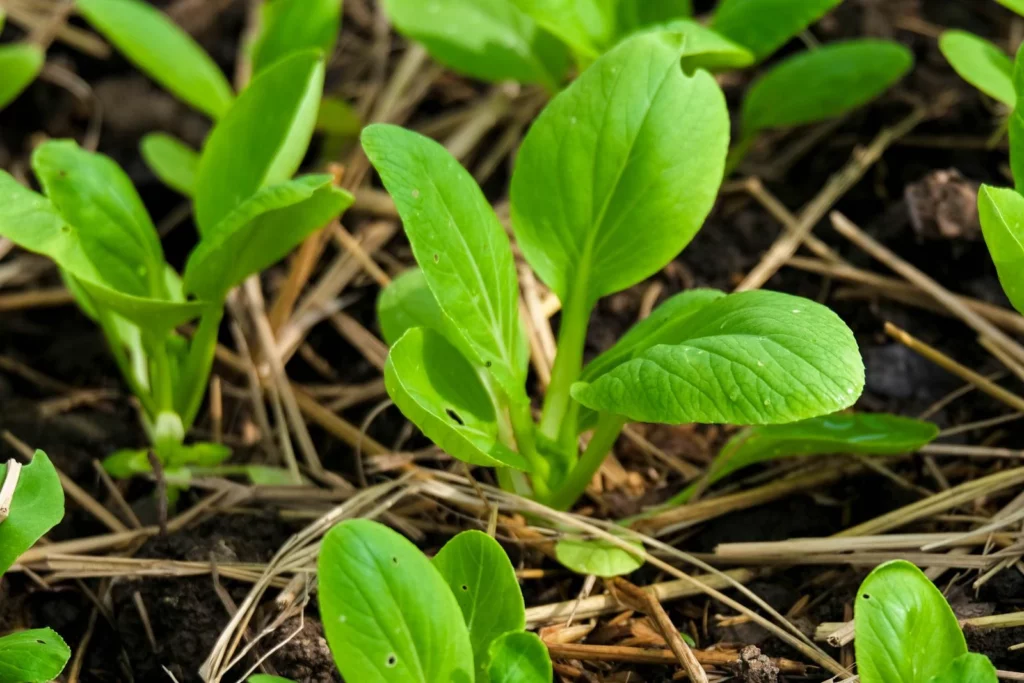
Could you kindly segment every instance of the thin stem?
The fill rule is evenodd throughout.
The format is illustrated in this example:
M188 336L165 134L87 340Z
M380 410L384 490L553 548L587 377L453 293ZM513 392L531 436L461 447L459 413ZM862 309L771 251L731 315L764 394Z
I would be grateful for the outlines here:
M581 371L586 332L592 306L586 299L570 296L565 303L560 326L557 352L542 412L540 432L553 442L564 444L563 436L568 435L574 442L576 434L576 412L570 409L572 401L570 393L571 386L578 378Z
M570 508L583 493L621 433L627 419L621 416L602 412L597 427L588 445L579 460L562 485L551 498L548 504L555 509L563 510Z
M158 339L149 336L149 343L145 345L149 348L149 355L153 360L154 370L152 374L152 390L157 402L157 412L174 411L174 390L169 357L163 338Z
M179 397L179 412L186 432L190 429L200 409L212 368L218 337L220 323L223 316L223 308L218 308L203 315L192 341L184 370L182 374L182 393Z
M550 475L550 464L541 456L536 447L534 432L535 427L528 402L509 402L509 414L519 453L524 456L531 465L531 482L533 486L535 497L543 499L549 495L548 479Z

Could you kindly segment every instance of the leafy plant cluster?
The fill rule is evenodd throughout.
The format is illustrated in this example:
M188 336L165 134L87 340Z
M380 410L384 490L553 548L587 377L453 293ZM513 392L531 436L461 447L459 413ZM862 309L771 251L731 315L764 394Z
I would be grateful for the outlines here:
M378 313L390 350L384 378L393 401L424 433L453 456L471 464L497 467L501 486L563 509L579 498L626 422L776 424L816 417L850 407L863 389L863 367L852 333L830 310L814 302L776 292L756 291L730 295L710 290L689 290L666 301L608 351L584 366L583 351L589 319L598 299L630 287L662 269L691 240L713 205L724 169L730 122L722 93L707 71L684 72L679 65L686 38L675 33L647 32L628 39L600 57L542 111L522 144L511 183L511 227L524 258L563 303L558 349L539 422L535 424L525 386L530 351L520 314L516 268L506 232L471 176L440 145L413 132L390 126L373 125L362 132L363 147L395 201L420 268L398 278L382 295ZM581 433L594 431L582 453L578 447Z
M199 241L180 276L165 260L159 236L130 179L114 161L67 140L44 142L33 152L32 165L44 196L24 187L8 174L0 171L0 233L22 247L53 258L83 311L99 324L120 369L138 400L154 452L169 469L217 466L231 451L216 444L184 445L184 437L195 420L207 387L226 295L236 285L285 256L303 239L345 211L354 199L324 173L292 177L305 156L316 122L324 78L323 48L337 34L337 12L323 34L311 31L306 2L280 0L267 4L265 29L253 49L254 79L236 98L213 61L161 13L138 0L82 0L77 7L133 60L179 96L217 118L194 165L180 164L164 175L191 194ZM150 469L147 450L119 452L105 462L110 473L121 477ZM190 321L198 321L189 337L176 330Z
M755 66L766 59L839 4L842 0L721 0L707 27L693 19L690 0L386 0L385 6L398 31L422 44L437 61L459 72L487 81L509 80L539 84L555 92L561 87L574 62L580 71L627 38L644 31L672 31L686 36L679 54L685 70L703 68L718 72ZM742 105L739 138L730 158L729 169L737 165L760 131L797 126L838 117L874 99L909 71L914 61L909 51L893 41L859 39L828 44L786 57L767 70L751 86Z
M964 636L956 617L942 594L920 569L905 561L894 561L879 566L862 582L855 601L855 649L859 678L862 683L994 683L998 680L996 669L985 655L968 652Z
M18 558L61 520L64 514L64 495L58 474L46 455L37 450L28 465L0 464L0 485L7 484L17 477L12 497L1 501L0 508L6 505L7 513L0 521L0 577L16 562ZM46 683L56 678L63 670L71 655L71 651L60 636L49 627L19 631L0 637L0 683ZM6 492L6 487L0 487L0 491Z

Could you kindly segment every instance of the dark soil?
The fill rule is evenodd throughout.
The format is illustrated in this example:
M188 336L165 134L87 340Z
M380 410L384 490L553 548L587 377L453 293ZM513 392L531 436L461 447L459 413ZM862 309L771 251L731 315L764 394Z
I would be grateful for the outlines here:
M0 370L0 428L50 455L63 472L101 501L108 497L91 463L117 449L142 447L145 441L128 394L96 328L72 306L2 314L0 355L49 376L58 385L43 384L7 368ZM872 235L953 290L1006 306L977 224L974 193L980 181L1007 185L1005 150L898 143L836 207ZM908 17L939 26L962 27L1006 43L1010 15L993 2L959 3L942 0L848 0L813 31L823 41L859 36L893 37L913 48L918 62L913 73L881 101L845 120L836 132L766 186L796 213L849 158L854 149L909 112L912 105L952 89L960 98L944 117L926 122L913 133L921 138L985 139L999 123L983 98L956 77L939 54L934 38L900 28ZM91 641L80 679L83 683L168 680L165 668L181 683L199 681L196 671L230 617L209 576L167 579L117 579ZM859 408L915 416L959 386L958 381L882 334L882 323L890 320L984 374L1000 369L959 322L881 299L864 300L843 296L843 285L785 267L766 286L824 301L857 333L867 367L867 387ZM95 60L56 43L49 56L89 82L105 112L99 149L125 166L158 224L181 202L145 168L136 149L141 133L163 129L199 146L207 129L207 122L140 76L124 59ZM705 525L684 541L687 551L711 551L717 543L827 535L914 500L913 495L877 475L863 475L822 491L727 515ZM756 264L781 231L776 221L751 199L735 194L723 198L703 230L680 257L654 279L664 287L662 298L689 287L730 288ZM181 560L265 562L299 526L267 512L219 518L171 536L150 539L135 556ZM22 170L36 136L82 136L90 113L60 87L39 81L0 115L0 166ZM0 595L0 629L50 625L75 648L85 632L93 604L81 588L97 589L97 581L57 583L49 592L18 574L4 578ZM807 593L818 599L796 622L810 631L820 621L841 621L864 571L841 568L784 569L752 583L750 588L783 613ZM316 683L338 680L313 607L300 634L269 661L279 675ZM180 15L230 75L245 3L211 0L207 9ZM1024 600L1024 576L1012 568L992 578L976 596L969 591L970 575L952 581L955 608L963 615L1017 611ZM797 657L754 624L719 629L713 622L702 643L729 642L758 647L744 652L746 682L781 680L760 655ZM608 347L635 321L647 283L601 301L588 340L589 355ZM729 434L720 428L655 428L647 436L669 453L697 463L709 457ZM358 353L323 324L308 336L309 344L352 384L380 376ZM1024 628L967 632L971 649L987 653L1001 669L1024 670L1024 652L1007 649L1024 640ZM931 416L942 427L1002 414L995 401L974 393ZM639 497L612 491L599 512L619 517L674 493L678 482L670 478ZM61 387L117 390L116 397L53 415L41 410L47 400L62 395ZM528 604L574 598L581 580L574 578L524 584ZM105 533L94 518L71 503L65 520L49 537L54 541ZM317 449L327 466L351 474L351 449L313 428ZM859 268L884 271L843 240L824 221L814 232ZM180 267L196 236L188 221L172 231L164 243L170 259ZM764 140L748 164L760 169L807 131ZM363 298L348 311L373 331L376 288L361 282L350 290ZM153 484L139 480L123 488L145 522L153 520ZM395 442L404 423L393 409L374 421L370 434L387 445ZM695 599L670 606L672 617L698 622L705 600ZM912 458L895 466L908 478L928 483L921 461ZM737 105L753 73L727 81L729 103ZM297 381L313 381L319 376L298 357L287 368ZM438 91L426 99L421 116L444 109L452 95ZM991 463L971 461L956 470L961 480L991 471ZM624 445L620 454L627 468L643 472L648 464ZM668 668L637 668L641 681L669 680ZM249 585L222 579L227 595L238 604ZM1003 426L999 444L1021 443L1021 426ZM348 27L360 40L340 50L364 49L371 36L359 27ZM151 645L134 595L145 605L157 645ZM56 286L58 274L46 269L31 286ZM335 67L327 81L344 87L346 74ZM526 556L537 567L537 556L509 545L512 557ZM388 250L404 257L408 248L398 237ZM345 416L358 425L367 409L357 407ZM477 87L451 77L463 97ZM229 417L244 413L244 403L229 401ZM233 670L237 677L255 661L249 658ZM18 30L8 24L2 39L17 38ZM635 580L660 578L645 567ZM989 432L962 436L975 444ZM0 457L10 456L9 447L0 442ZM499 197L504 179L491 184ZM935 529L925 523L906 531ZM187 2L157 3L182 8ZM279 272L265 278L271 287Z

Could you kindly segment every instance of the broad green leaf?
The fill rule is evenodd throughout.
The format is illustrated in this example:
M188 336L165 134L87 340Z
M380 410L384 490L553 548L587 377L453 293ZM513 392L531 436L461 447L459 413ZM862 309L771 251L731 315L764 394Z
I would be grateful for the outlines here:
M939 39L939 48L955 71L966 81L984 93L1012 108L1016 106L1017 99L1012 76L1013 72L1013 61L1005 52L991 42L969 32L960 30L948 30L943 32Z
M512 2L533 19L537 24L569 45L577 55L587 61L595 59L615 41L617 28L615 0L512 0Z
M440 334L466 358L474 356L469 346L462 336L440 309L428 285L422 268L411 268L398 276L383 290L378 301L377 311L383 337L389 345L393 345L410 329L417 327L429 329Z
M19 556L34 545L44 534L61 521L64 514L64 496L58 474L46 454L37 449L30 463L22 467L7 519L0 524L0 575L6 572ZM0 485L7 476L8 465L5 461L0 467Z
M221 302L193 301L184 302L138 296L124 293L102 284L79 278L77 283L83 291L87 293L94 304L98 304L102 309L111 311L140 327L144 333L150 334L162 343L164 336L179 325L197 318L214 306L222 305Z
M64 669L71 656L71 650L61 637L49 627L16 632L0 638L0 683L46 683L57 678Z
M485 466L506 466L521 470L529 469L525 459L498 441L497 415L490 396L475 369L458 351L438 333L425 328L412 328L392 346L384 370L385 385L389 395L405 416L436 444L455 458L471 464Z
M194 192L199 161L199 154L187 145L173 136L161 132L144 135L140 147L141 155L149 168L163 184L186 196L191 196Z
M800 53L776 65L751 86L743 103L742 126L745 137L767 128L798 126L837 117L865 104L881 94L906 74L912 66L913 56L904 46L890 41L865 39L829 44L815 50Z
M620 414L633 421L677 424L690 423L779 424L836 412L852 405L860 395L864 384L864 368L853 333L831 310L813 301L775 292L760 290L729 295L702 308L682 329L590 383L580 382L573 386L573 397L588 408Z
M444 579L460 605L469 633L474 655L477 683L488 683L486 672L489 647L496 638L510 631L522 631L525 626L525 605L514 569L504 550L493 538L479 531L466 531L457 535L444 546L433 559L433 564Z
M34 152L32 158L33 168L49 200L67 224L80 238L86 256L93 264L103 279L98 281L124 293L136 296L167 296L164 281L165 262L158 234L146 209L126 173L108 156L84 150L71 140L56 140L43 143Z
M204 144L196 177L195 212L200 234L204 236L237 207L261 188L286 181L296 172L305 154L314 129L324 78L324 65L320 51L306 50L279 61L254 78L229 111L215 126Z
M637 356L651 347L663 343L669 343L683 333L691 317L707 306L725 296L722 291L707 289L694 289L679 293L657 306L647 318L637 323L624 334L614 346L600 355L585 367L581 376L581 381L592 382L602 375Z
M839 413L786 424L749 427L736 435L721 449L712 466L705 485L710 485L739 470L757 463L787 458L839 453L874 455L893 455L915 452L938 436L939 428L933 423L887 414L855 413ZM697 482L672 499L672 504L680 504L687 501L698 487Z
M1002 5L1019 15L1024 16L1024 0L996 0Z
M979 216L985 240L996 267L1001 284L1012 305L1024 314L1024 198L1014 190L982 185L978 197Z
M348 138L354 138L360 133L363 124L358 114L350 104L341 98L324 96L320 103L315 130L333 135Z
M946 671L933 677L930 683L998 683L997 672L991 661L985 655L973 653L967 653L956 658Z
M459 604L436 568L410 541L383 525L364 519L344 521L332 529L323 540L318 563L319 601L325 634L338 667L344 679L361 683L470 683L474 677L472 646Z
M233 94L231 87L223 73L208 54L183 30L157 9L140 0L76 0L76 8L136 66L180 99L216 119L225 114L232 104Z
M397 31L412 40L422 43L433 58L445 66L469 76L491 82L508 80L541 84L553 90L557 88L568 68L568 56L563 44L544 31L511 0L386 0L384 6Z
M646 32L629 39L602 57L550 103L532 126L521 147L511 185L511 207L513 226L519 245L529 263L565 304L571 295L590 305L601 296L623 290L660 270L691 240L713 205L722 177L729 132L729 119L723 95L712 77L703 70L686 77L679 62L684 36Z
M511 398L523 395L529 350L518 306L519 292L514 260L507 234L472 176L439 144L417 133L394 126L377 124L367 127L362 134L363 146L395 202L417 261L438 304L464 339L477 364L487 367Z
M234 209L217 225L207 230L187 262L184 278L184 291L212 301L219 301L233 287L250 275L261 271L281 259L313 232L323 227L349 207L353 200L351 194L334 186L330 175L309 175L261 189Z
M654 25L646 30L678 33L683 34L684 38L681 59L681 66L687 73L701 68L713 71L742 68L753 64L754 56L749 50L695 21L687 19L678 19L662 24Z
M841 3L843 0L721 0L714 14L711 28L735 42L750 49L759 61L764 59Z
M328 59L333 51L341 25L342 0L271 0L262 5L259 37L253 47L252 60L254 73L258 73L283 58L298 51L313 48L319 49Z
M956 618L942 594L918 568L905 561L892 561L877 567L862 583L855 601L855 644L857 665L862 683L928 683L933 677L944 673L954 660L967 652L965 640Z
M489 661L487 668L490 683L550 683L553 679L553 668L547 648L536 634L522 631L505 634L494 641L489 649Z
M0 46L0 109L4 108L19 95L33 82L40 72L45 61L45 52L36 45L27 43L20 43Z
M609 542L599 539L565 538L558 541L555 546L555 553L558 561L568 568L582 575L593 575L606 578L630 574L644 564L643 559ZM639 551L643 551L642 543L631 543Z

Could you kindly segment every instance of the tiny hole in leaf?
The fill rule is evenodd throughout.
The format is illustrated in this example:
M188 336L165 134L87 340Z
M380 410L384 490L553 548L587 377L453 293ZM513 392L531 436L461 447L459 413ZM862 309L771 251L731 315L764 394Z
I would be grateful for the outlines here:
M461 417L453 410L450 408L446 409L446 414L455 422L461 426L465 424Z
M397 655L393 653L390 653L387 658L386 663L387 667L392 668L396 666L397 662Z
M397 557L392 557L392 560L393 564L398 565L399 561Z
M464 591L468 591L468 586L464 584L461 587L462 590Z
M45 645L47 644L46 641L37 639L37 644L41 645Z
M440 262L439 261L439 254L435 253L433 256L433 261L436 263Z
M863 594L862 596L864 600L868 600L872 597L868 594Z
M489 360L485 362L485 367L489 368L492 367L492 361L489 361Z

